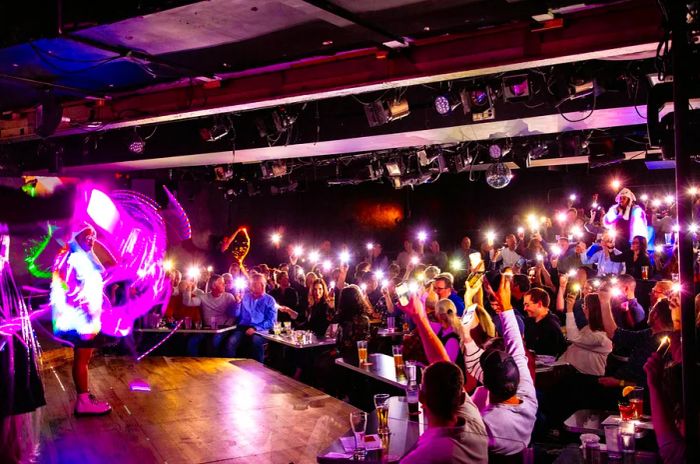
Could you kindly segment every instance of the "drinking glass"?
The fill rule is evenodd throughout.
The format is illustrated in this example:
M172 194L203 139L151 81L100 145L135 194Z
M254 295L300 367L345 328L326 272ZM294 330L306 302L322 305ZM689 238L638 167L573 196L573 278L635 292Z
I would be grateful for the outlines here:
M279 322L274 322L273 327L273 334L279 336L281 332L282 328L281 323Z
M390 316L388 317L387 318L387 330L390 332L394 332L395 328L395 318Z
M378 433L384 433L389 431L388 423L389 403L390 394L374 394L374 403L376 408L378 423Z
M634 416L636 412L635 407L632 403L623 402L619 402L618 404L620 415L622 421L629 421L635 418Z
M631 427L625 427L624 424L621 424L620 429L620 446L623 456L623 462L634 462L635 450L635 430L634 423L630 422Z
M599 439L598 435L586 433L581 435L581 439L583 447L584 458L584 462L588 464L600 464L601 459L600 452L600 446Z
M183 324L185 329L190 330L192 327L192 318L190 317L185 317L184 320Z
M620 434L620 429L619 425L611 424L605 426L605 437L607 449L608 457L612 459L620 459L621 455Z
M286 333L290 333L291 331L291 321L286 321L283 323L284 329L284 330Z
M644 398L644 387L635 387L633 391L628 394L629 402L634 408L634 414L633 419L641 419L643 414Z
M217 321L216 317L210 317L210 321L209 319L211 329L216 330L218 327Z
M366 453L364 442L364 437L367 425L367 413L363 411L350 412L350 420L351 426L355 439L355 449L353 455L356 460L364 460Z
M201 330L202 328L202 321L200 320L198 320L194 322L194 328L197 330Z
M362 340L361 341L357 341L358 355L358 357L360 365L367 364L368 362L367 340Z
M397 377L404 375L404 362L402 352L402 345L395 345L391 347L394 360L395 368Z
M641 276L643 280L648 280L649 272L649 266L642 266L641 269Z

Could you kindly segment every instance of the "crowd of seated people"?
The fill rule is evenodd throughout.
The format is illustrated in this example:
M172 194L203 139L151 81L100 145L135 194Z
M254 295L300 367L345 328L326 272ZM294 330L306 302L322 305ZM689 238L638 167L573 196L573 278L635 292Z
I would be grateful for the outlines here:
M336 345L318 356L320 360L296 360L305 368L330 373L335 356L357 363L357 340L372 340L373 326L386 323L388 317L395 318L398 327L411 329L404 339L404 357L429 364L420 397L428 413L446 428L462 427L472 432L465 435L439 434L424 439L405 462L422 462L422 457L447 437L453 442L452 453L470 455L474 462L482 461L485 455L507 456L521 454L530 444L536 421L547 421L546 428L559 427L567 409L560 407L566 397L577 396L567 406L616 410L618 399L624 386L646 386L652 410L666 406L660 376L674 360L653 356L663 336L671 336L672 352L677 351L678 309L674 305L674 244L647 244L646 236L635 235L640 224L625 229L639 211L628 202L629 194L623 194L609 211L592 211L589 219L571 207L557 226L550 220L539 221L537 229L525 224L504 235L502 247L490 238L473 250L471 238L465 236L452 257L459 257L466 266L447 270L450 258L433 238L424 253L424 240L405 240L393 263L380 244L373 244L365 260L359 260L352 270L346 261L329 268L291 254L288 261L274 268L260 264L249 271L234 265L226 278L214 275L205 286L173 275L174 293L166 314L169 318L190 315L191 307L200 307L199 320L237 324L237 328L211 343L219 355L236 356L244 344L253 358L262 361L264 340L255 333L270 330L276 321L289 321L295 329L310 330L320 338L329 334L329 326L337 324ZM570 372L539 402L534 362L547 357L571 366ZM410 304L401 305L398 290L409 284ZM682 431L677 424L669 424L667 438L676 440ZM319 385L343 397L342 386ZM482 444L472 434L483 430L488 439ZM235 286L235 278L246 278L246 287ZM668 454L683 452L670 445ZM659 221L650 220L648 226L651 231Z

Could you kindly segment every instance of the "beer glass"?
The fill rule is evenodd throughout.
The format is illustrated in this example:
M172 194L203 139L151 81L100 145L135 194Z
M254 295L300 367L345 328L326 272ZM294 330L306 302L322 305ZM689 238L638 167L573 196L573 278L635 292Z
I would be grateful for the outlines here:
M358 357L360 365L367 364L368 362L367 340L362 340L361 341L357 341L358 355Z
M389 394L374 394L374 403L376 408L378 423L378 433L384 433L389 431L388 423L389 405Z
M396 374L397 378L404 375L404 362L402 352L402 345L395 345L391 347L394 360Z

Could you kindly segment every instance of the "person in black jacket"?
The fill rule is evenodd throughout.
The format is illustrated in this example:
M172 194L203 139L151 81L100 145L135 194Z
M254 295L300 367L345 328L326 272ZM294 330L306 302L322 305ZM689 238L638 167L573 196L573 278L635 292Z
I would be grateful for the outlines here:
M566 347L566 342L562 332L558 318L549 311L550 298L547 292L539 288L533 288L524 295L524 308L529 317L526 319L525 330L525 338L528 349L534 350L537 355L548 355L557 357L565 351Z
M625 273L630 275L639 280L645 277L648 279L651 272L651 262L647 252L647 239L642 236L634 236L631 244L631 248L617 255L610 254L611 261L616 262L624 262L626 270ZM646 276L643 276L642 268L647 267Z

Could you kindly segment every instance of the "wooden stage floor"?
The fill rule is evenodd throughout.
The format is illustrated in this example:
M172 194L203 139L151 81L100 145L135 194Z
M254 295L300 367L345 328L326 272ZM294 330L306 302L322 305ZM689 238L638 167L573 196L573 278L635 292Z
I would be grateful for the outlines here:
M316 462L316 455L349 429L349 414L353 407L251 360L244 359L148 357L137 364L131 359L119 357L97 357L90 362L91 389L98 397L111 403L114 412L103 417L75 418L72 411L75 394L70 373L70 363L46 363L44 372L47 406L43 408L40 463L73 463L77 464L106 463L309 463ZM136 379L145 380L150 386L151 392L131 391L129 385Z

